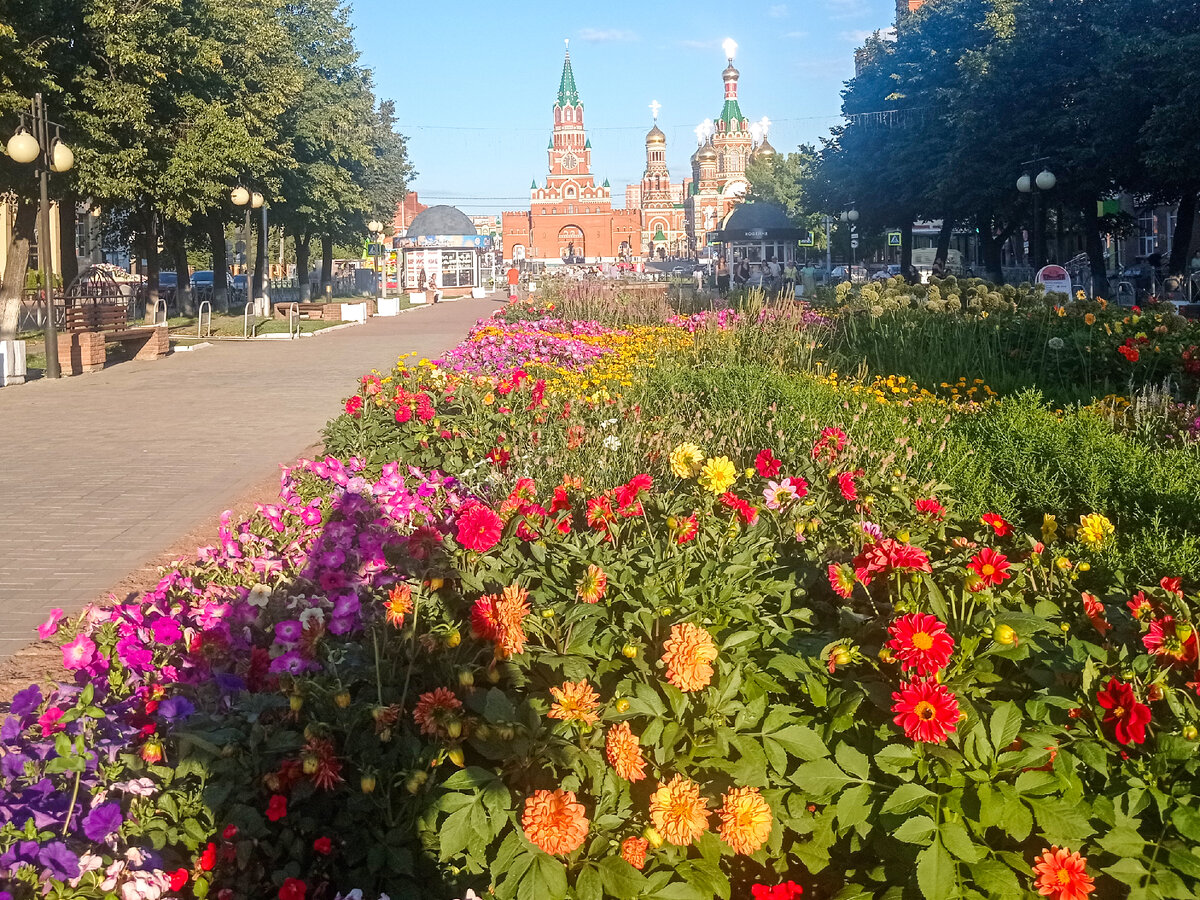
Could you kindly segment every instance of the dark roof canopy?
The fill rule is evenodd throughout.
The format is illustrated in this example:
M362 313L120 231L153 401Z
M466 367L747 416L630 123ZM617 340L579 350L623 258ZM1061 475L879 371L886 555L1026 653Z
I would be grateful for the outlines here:
M782 208L774 204L762 202L745 202L737 205L726 217L720 230L714 233L714 240L722 242L767 240L798 240L806 233L803 229L797 228Z
M456 208L448 205L436 205L426 209L413 218L407 229L408 237L443 235L459 235L476 236L478 232L467 215Z

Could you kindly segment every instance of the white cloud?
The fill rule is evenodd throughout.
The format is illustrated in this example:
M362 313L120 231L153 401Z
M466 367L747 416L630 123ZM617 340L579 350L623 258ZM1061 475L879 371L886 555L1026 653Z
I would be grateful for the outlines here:
M789 12L788 6L785 4L774 4L768 10L768 17L776 19L783 18L787 16Z
M873 34L875 30L851 30L841 32L839 36L843 40L851 42L857 46L865 42L867 38Z
M634 31L613 28L609 29L589 28L579 30L579 38L586 42L632 42L638 40L638 36Z
M860 18L868 12L864 0L825 0L830 10L829 19L841 19Z
M808 32L804 31L792 31L785 33L784 37L788 39L801 39L808 36Z

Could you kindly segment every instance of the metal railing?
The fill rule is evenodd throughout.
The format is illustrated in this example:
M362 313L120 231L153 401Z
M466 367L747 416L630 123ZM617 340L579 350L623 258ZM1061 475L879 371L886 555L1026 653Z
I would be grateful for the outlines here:
M156 327L160 325L166 326L168 323L168 314L167 301L163 299L159 299L156 303L153 316L152 325ZM161 324L158 319L158 314L161 307L163 318Z
M257 326L257 316L252 326L250 321L251 313L255 305L253 301L245 303L244 312L244 322L243 335L244 339L249 339L254 336Z
M206 336L211 336L212 332L212 309L210 301L205 300L200 303L197 320L197 337ZM205 313L207 309L207 335L202 335L201 333L205 320Z
M297 339L300 335L300 314L297 302L292 302L289 307L288 314L288 327L289 339ZM293 322L295 326L295 330L293 334Z

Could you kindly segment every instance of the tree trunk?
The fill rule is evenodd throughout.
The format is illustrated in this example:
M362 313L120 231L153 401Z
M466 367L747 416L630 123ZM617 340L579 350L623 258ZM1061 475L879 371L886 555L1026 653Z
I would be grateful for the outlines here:
M20 198L17 202L15 221L10 242L7 251L6 264L0 288L0 340L14 340L17 335L31 246L37 218L37 204Z
M991 214L981 213L978 218L979 239L981 243L985 273L988 280L996 284L1001 284L1004 280L1002 268L1002 248L1012 229L1000 235L995 234L993 218Z
M1197 207L1197 195L1194 191L1183 195L1178 208L1177 220L1170 253L1168 269L1170 275L1186 276Z
M1083 208L1086 248L1093 279L1092 292L1094 297L1108 298L1110 289L1107 274L1107 268L1099 222L1097 203L1094 198L1084 201Z
M257 236L256 245L255 262L252 279L252 295L249 299L257 303L258 298L264 295L264 282L268 277L269 265L266 233L263 227L263 220L261 208L254 224Z
M913 228L911 216L907 216L901 226L901 246L900 259L901 273L906 280L910 280L910 270L912 266L913 252Z
M72 283L79 274L76 239L76 210L79 197L73 192L66 192L58 202L59 218L59 239L62 285L64 292Z
M296 256L296 266L299 289L300 302L307 302L311 300L310 268L310 245L311 237L306 233L296 233L294 237Z
M321 277L321 290L323 294L327 293L332 280L333 256L333 240L331 235L325 234L321 239L322 254Z
M168 254L174 265L177 279L176 296L176 308L181 314L190 316L195 314L195 307L192 298L184 225L168 220L164 225L165 243Z
M143 246L146 262L146 322L152 325L159 297L159 276L160 268L158 251L159 223L157 213L152 205L147 207L144 213L145 231L143 237Z
M941 228L939 232L935 257L935 266L939 263L943 272L945 271L955 223L954 217L947 213L943 218Z
M219 213L213 211L208 222L208 234L211 246L213 279L212 308L228 313L229 307L228 280L228 262L226 248L225 224Z

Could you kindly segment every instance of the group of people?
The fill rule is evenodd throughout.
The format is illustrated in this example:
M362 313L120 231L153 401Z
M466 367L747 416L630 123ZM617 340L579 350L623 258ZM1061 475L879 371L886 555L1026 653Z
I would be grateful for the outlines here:
M785 265L778 260L769 260L761 265L761 276L759 283L764 290L771 291L781 290L793 293L797 296L811 296L816 290L816 268L810 263L799 269L794 260L788 260ZM731 288L743 287L751 283L753 274L749 260L742 259L730 267L723 257L718 259L715 270L716 287L720 296L725 297Z

